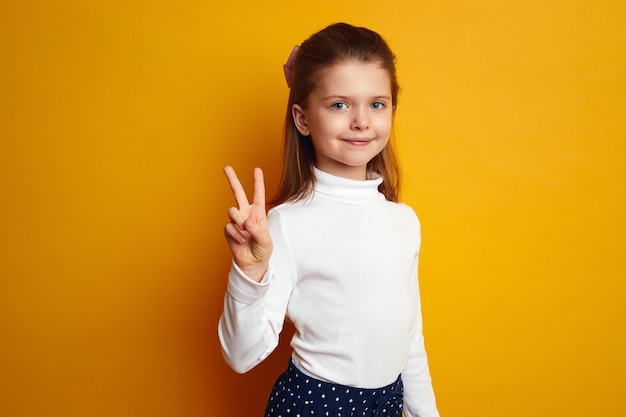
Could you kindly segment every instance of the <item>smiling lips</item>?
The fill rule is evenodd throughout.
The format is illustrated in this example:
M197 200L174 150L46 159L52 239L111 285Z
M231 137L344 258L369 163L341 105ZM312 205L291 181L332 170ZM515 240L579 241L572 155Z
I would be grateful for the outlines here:
M374 139L362 138L351 138L347 139L342 139L342 141L355 146L364 146L370 143Z

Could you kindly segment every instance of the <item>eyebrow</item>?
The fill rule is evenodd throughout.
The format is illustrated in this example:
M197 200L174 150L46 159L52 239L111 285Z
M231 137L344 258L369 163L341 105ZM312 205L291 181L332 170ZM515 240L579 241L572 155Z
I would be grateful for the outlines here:
M352 98L350 96L334 95L329 95L329 96L322 98L322 100L337 99L339 99L344 100ZM377 96L371 97L371 99L378 100L385 99L387 100L391 100L391 96L385 95L379 95Z

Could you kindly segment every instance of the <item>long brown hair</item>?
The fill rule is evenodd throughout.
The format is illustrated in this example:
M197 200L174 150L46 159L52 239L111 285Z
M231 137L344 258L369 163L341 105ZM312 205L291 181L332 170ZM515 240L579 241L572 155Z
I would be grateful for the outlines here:
M309 196L314 188L315 180L314 174L315 154L312 142L306 139L296 128L292 114L293 104L299 104L305 108L307 98L316 87L321 72L331 66L347 60L354 60L366 63L377 63L388 72L391 83L391 90L394 115L399 91L395 66L395 57L384 39L374 31L361 27L357 27L344 23L336 23L314 34L303 42L296 54L291 75L291 86L285 121L285 132L282 174L277 193L271 204L276 205L284 202L301 200ZM399 167L391 139L383 150L367 164L367 171L376 173L382 177L383 181L379 188L380 192L384 194L387 200L398 201L400 185Z

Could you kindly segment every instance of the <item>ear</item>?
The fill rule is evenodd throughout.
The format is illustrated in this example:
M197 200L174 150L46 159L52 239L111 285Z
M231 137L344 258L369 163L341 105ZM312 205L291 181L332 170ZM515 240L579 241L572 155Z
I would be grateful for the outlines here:
M293 104L292 109L292 116L295 125L299 132L304 136L310 135L310 130L307 123L305 114L303 108L298 104Z

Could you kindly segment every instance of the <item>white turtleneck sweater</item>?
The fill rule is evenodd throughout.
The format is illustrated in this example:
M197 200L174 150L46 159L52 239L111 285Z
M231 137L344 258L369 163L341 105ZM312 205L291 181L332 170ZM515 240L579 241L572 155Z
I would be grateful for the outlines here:
M276 348L285 317L293 323L296 330L291 342L293 363L306 374L328 382L364 388L377 388L393 383L401 373L405 391L404 410L407 417L438 417L424 346L417 272L420 243L420 225L415 213L406 204L389 202L377 189L383 179L359 181L334 176L316 169L316 188L310 199L279 205L268 212L268 224L274 247L268 270L259 284L246 277L234 262L230 272L222 317L219 322L218 331L225 358L235 371L243 373L260 363Z

